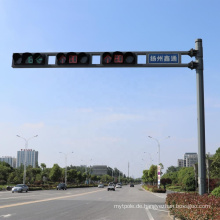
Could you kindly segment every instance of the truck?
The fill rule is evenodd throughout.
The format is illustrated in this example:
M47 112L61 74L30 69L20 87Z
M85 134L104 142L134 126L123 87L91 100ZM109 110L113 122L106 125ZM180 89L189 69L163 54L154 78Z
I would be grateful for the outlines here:
M115 191L115 184L112 182L111 181L108 185L107 189L108 191L111 190Z

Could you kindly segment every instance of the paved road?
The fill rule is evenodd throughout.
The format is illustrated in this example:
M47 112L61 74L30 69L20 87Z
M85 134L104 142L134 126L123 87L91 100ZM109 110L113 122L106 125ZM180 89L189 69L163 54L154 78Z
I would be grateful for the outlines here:
M139 186L131 187L127 186L123 186L123 188L108 192L106 189L96 188L85 188L69 189L65 191L59 190L34 191L26 193L22 193L0 192L0 219L19 220L169 220L167 209L160 207L164 205L166 194L154 194L145 191Z

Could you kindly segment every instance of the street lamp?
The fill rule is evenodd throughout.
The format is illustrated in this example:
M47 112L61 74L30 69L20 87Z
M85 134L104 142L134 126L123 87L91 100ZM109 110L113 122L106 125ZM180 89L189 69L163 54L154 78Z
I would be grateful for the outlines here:
M147 136L152 139L153 139L157 142L158 146L158 189L160 186L160 166L159 168L160 164L160 143L158 139L151 137L153 136ZM170 138L170 136L169 136L164 139Z
M28 144L29 140L33 138L38 137L38 135L36 135L32 137L27 139L18 135L17 136L17 137L22 138L25 142L25 151L24 155L25 153L24 158L24 169L23 180L23 184L25 184L26 176L26 166L27 154Z
M89 184L90 183L90 177L89 177L89 180L87 180L87 177L90 176L91 173L91 164L90 165L89 173L87 169L87 164L91 163L91 162L93 159L91 158L90 160L85 160L85 162L86 164L85 164L85 173L86 173L86 184ZM80 160L83 161L83 160ZM89 175L88 175L89 174Z
M160 163L160 144L159 140L150 136L147 136L152 139L153 139L157 142L158 146L158 166ZM170 138L170 136L169 136L164 139L166 139Z
M63 153L65 156L65 185L67 185L67 157L68 153L59 152L59 153ZM72 153L74 152L69 152Z
M149 156L150 162L148 163L149 165L149 169L152 164L153 166L153 160L150 153L148 154ZM149 152L143 152L147 154Z

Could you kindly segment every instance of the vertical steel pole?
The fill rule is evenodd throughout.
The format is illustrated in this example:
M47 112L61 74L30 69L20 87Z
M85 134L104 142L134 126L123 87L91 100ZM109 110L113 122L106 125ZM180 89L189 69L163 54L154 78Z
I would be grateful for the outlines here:
M67 185L67 154L65 154L65 185Z
M159 169L160 165L160 144L158 140L157 139L158 145L158 157L159 155L158 160L157 173L157 178L158 182L157 180L158 188L159 190L160 187L160 178L159 180L160 176L160 167Z
M199 190L199 194L202 195L206 193L206 175L205 154L205 122L204 101L204 91L203 70L203 54L202 39L196 39L195 44L195 50L197 50L196 61L199 64L196 68L196 72L197 92L197 111L198 139L198 178Z
M128 163L128 179L129 177L129 161Z
M26 170L27 156L28 142L29 141L25 139L25 145L24 160L24 169L23 180L23 184L25 184L26 180Z

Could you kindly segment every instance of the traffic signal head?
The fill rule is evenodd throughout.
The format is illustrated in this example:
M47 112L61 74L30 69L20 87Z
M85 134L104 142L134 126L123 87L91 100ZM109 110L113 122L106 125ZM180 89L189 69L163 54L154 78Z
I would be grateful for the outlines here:
M90 54L86 53L77 53L72 52L68 53L58 53L56 57L56 61L57 65L81 65L90 64L91 62L91 58Z
M44 54L36 53L14 53L13 56L13 65L17 66L22 65L44 65L45 63L45 56Z
M104 52L102 56L102 64L107 65L116 64L120 65L121 64L136 64L137 62L137 57L135 53L129 52L112 52L114 53L108 52Z

